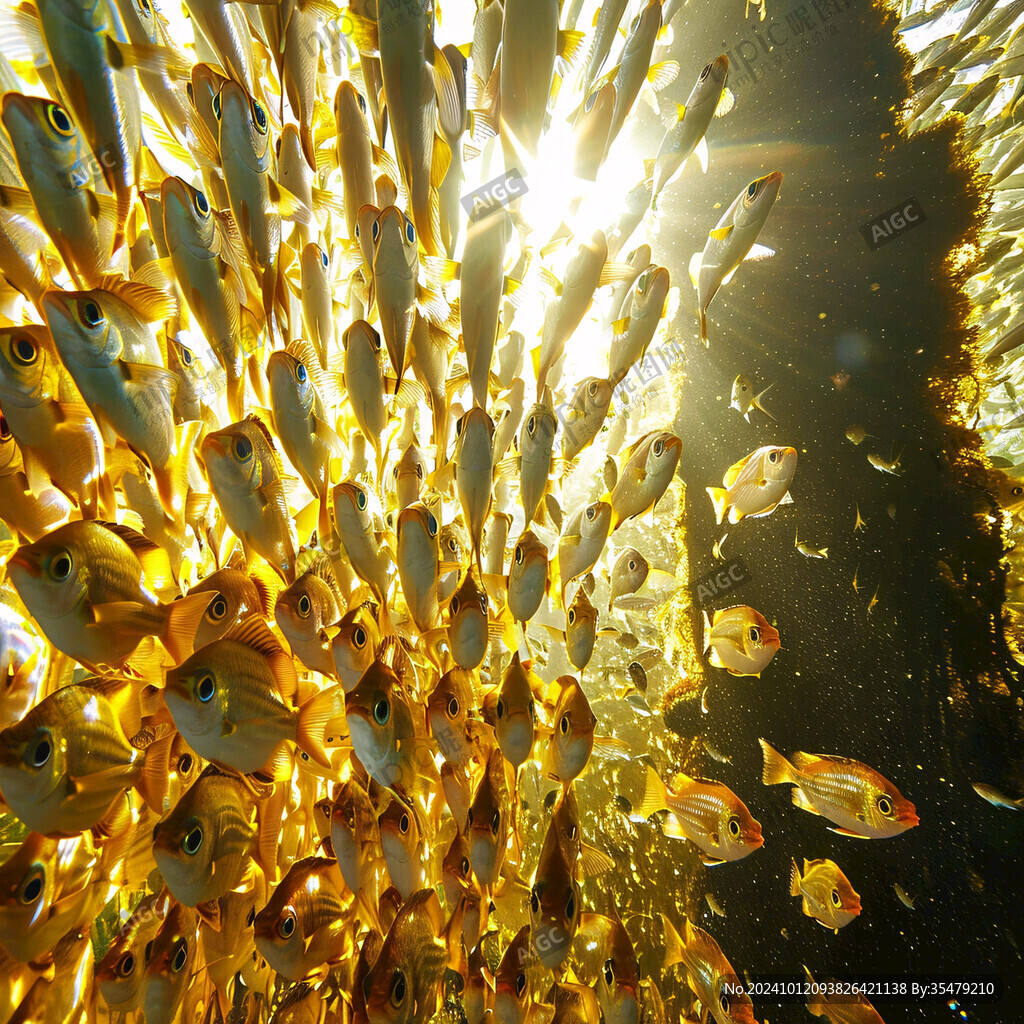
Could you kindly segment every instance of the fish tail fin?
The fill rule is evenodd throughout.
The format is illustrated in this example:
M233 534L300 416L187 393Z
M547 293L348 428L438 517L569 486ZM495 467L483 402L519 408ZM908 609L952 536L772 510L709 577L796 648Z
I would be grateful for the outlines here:
M801 878L799 868L795 859L791 859L790 896L796 896L800 895L800 884Z
M665 957L662 968L666 969L675 964L682 962L684 958L683 952L684 940L666 915L661 914L664 932ZM688 927L688 923L684 917L684 933Z
M663 781L653 767L648 765L646 786L640 812L645 819L655 813L668 807L668 798L667 789Z
M698 310L699 321L700 339L705 348L709 348L709 340L707 330L706 310L702 308Z
M301 752L307 754L323 767L330 768L331 764L324 747L324 733L328 722L339 715L344 707L344 690L340 685L329 687L317 693L299 708L296 742Z
M760 403L763 396L775 385L771 384L759 394L754 397L753 405L762 412L774 420L777 419Z
M763 781L764 785L771 785L796 782L795 770L792 764L763 738L758 740L762 748L764 758Z
M728 501L728 493L724 488L711 487L707 487L706 490L712 500L716 517L717 524L721 525L724 519Z
M190 594L180 598L166 606L166 617L160 640L176 664L181 664L193 650L196 631L207 608L215 595L213 591Z

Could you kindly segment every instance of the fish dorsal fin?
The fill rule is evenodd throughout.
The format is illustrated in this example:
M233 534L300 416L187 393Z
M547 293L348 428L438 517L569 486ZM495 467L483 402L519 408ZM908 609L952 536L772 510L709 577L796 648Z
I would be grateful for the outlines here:
M792 764L800 770L815 762L820 760L827 759L822 755L814 754L810 754L800 751L795 751L789 759Z
M739 461L729 468L724 477L723 484L727 489L731 487L753 456L753 452Z
M173 315L177 307L175 299L165 291L143 280L128 281L116 275L104 275L100 283L101 289L110 293L128 305L148 323L163 322Z
M233 627L224 635L224 639L243 644L257 652L269 658L284 652L283 646L264 621L259 615L252 615Z
M127 544L142 565L143 572L149 585L156 589L163 589L173 578L167 554L160 546L129 526L112 522L100 523Z

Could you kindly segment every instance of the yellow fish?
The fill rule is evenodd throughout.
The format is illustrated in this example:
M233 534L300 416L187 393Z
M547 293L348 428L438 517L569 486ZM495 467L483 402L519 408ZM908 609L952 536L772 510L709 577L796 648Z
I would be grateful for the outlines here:
M705 632L705 655L714 667L725 668L733 675L750 675L758 677L781 647L778 633L759 612L748 606L737 606L729 609L715 611L711 620L704 612Z
M815 919L823 926L836 931L851 922L862 910L860 899L846 876L834 861L828 859L804 860L803 875L793 858L790 882L790 896L802 896L802 907L804 914Z
M713 501L717 524L721 524L728 513L729 523L739 523L743 518L765 516L774 511L779 505L792 500L788 491L797 465L797 451L791 447L764 446L733 465L725 474L722 488L705 488Z

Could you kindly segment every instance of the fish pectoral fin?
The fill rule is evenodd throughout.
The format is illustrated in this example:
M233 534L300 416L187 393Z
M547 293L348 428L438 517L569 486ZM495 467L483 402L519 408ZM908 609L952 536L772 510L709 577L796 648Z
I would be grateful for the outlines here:
M717 227L709 232L709 237L718 241L723 241L728 238L733 230L734 226L732 223L723 227Z
M830 827L830 830L838 834L844 835L849 837L863 839L870 839L870 836L840 827Z
M236 723L230 721L229 719L225 718L222 723L221 732L221 737L231 736L237 731L237 727Z
M195 909L197 914L201 921L208 925L214 931L219 933L221 930L221 922L220 905L218 899L211 899L211 900L197 904Z
M126 383L134 386L165 391L172 401L179 385L179 380L176 374L161 366L149 364L131 363L122 363L122 372Z
M130 765L116 765L84 775L73 777L69 777L68 782L75 796L76 795L103 788L105 784L116 781L120 778L124 780L126 786L130 784L133 778L138 775L142 763L141 759Z
M706 854L702 854L700 858L705 867L712 867L721 865L728 862L724 859L720 858L715 858Z
M595 847L584 843L581 848L580 859L580 866L584 877L594 877L610 870L615 867L615 861L605 852Z
M134 619L144 612L147 616L146 624L151 625L152 607L137 601L121 601L92 604L93 625L116 623L122 623Z

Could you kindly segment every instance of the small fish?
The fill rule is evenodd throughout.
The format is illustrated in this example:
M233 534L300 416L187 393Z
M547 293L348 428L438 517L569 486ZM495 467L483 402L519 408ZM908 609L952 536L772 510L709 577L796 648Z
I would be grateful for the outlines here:
M599 559L609 535L613 513L611 505L604 501L598 501L577 509L566 522L560 538L556 558L561 600L564 608L567 588L572 581L590 571Z
M576 388L566 413L562 442L562 456L565 461L572 462L598 435L609 410L613 389L609 380L589 376L581 381Z
M738 975L712 936L684 918L682 935L678 933L667 917L661 914L665 937L665 968L681 962L684 966L688 985L718 1024L755 1024L752 1004L748 995L737 986Z
M891 475L898 476L902 475L901 456L898 456L890 461L887 461L880 456L870 452L867 457L869 463L875 468L881 472Z
M728 514L729 523L734 524L749 516L754 517L769 515L780 505L792 500L789 494L789 487L797 467L797 450L791 447L764 446L752 453L732 466L725 474L722 488L706 487L714 506L717 524L721 524Z
M397 531L396 563L403 594L414 624L422 634L436 627L439 613L438 591L439 579L440 547L439 538L440 526L434 514L420 501L405 506L398 514Z
M594 730L597 722L585 693L577 680L571 676L562 676L552 685L557 697L553 717L554 727L547 748L543 768L546 776L567 785L585 770L594 747Z
M632 547L627 547L620 552L612 568L610 583L609 611L611 611L617 598L634 593L641 587L647 578L649 571L649 564L642 554L636 549Z
M357 685L365 670L372 664L380 637L376 621L367 606L362 605L342 616L338 623L328 629L335 673L347 693Z
M321 369L327 370L327 354L335 352L336 340L333 289L333 284L329 277L330 267L330 254L311 240L302 250L300 258L301 308L307 334L316 353Z
M351 479L342 482L333 488L332 495L336 523L344 551L352 568L371 588L380 605L382 627L389 619L386 599L392 577L390 549L387 544L382 544L375 529L368 490Z
M527 623L539 608L549 587L549 568L547 547L527 528L520 536L514 549L507 579L508 608L516 621Z
M114 937L104 957L96 964L95 975L98 990L109 1007L119 1012L129 1012L137 1008L141 999L143 978L148 956L147 952L169 908L169 898L154 894L144 897Z
M211 573L192 587L188 593L209 593L213 594L195 634L194 649L196 650L221 637L234 626L253 615L266 614L273 603L273 595L280 584L278 577L268 567L265 574L248 575L240 569L229 566Z
M330 836L333 850L345 883L366 911L372 924L377 925L378 865L381 855L379 823L370 798L358 779L354 775L337 789L331 809Z
M706 902L713 914L723 918L727 916L725 910L720 901L716 898L712 892L709 891L704 894Z
M520 427L519 442L520 500L525 516L524 530L528 529L536 517L546 490L552 466L554 441L557 428L557 422L553 409L551 390L545 390L542 399L529 409Z
M682 440L670 432L652 431L639 438L622 454L622 468L615 485L606 499L611 505L613 514L612 532L628 519L635 518L654 508L672 481L682 450Z
M590 601L584 587L580 587L577 591L572 603L566 613L566 628L564 636L567 657L572 665L581 673L589 663L592 656L597 634L598 611Z
M441 677L427 699L427 720L430 730L446 760L465 766L474 755L475 749L470 730L470 716L477 704L476 691L477 683L475 674L457 666L452 668Z
M496 886L504 863L509 836L512 830L515 811L511 794L514 790L514 777L510 778L510 767L500 748L496 745L491 752L468 814L466 837L468 841L473 872L478 882L485 887Z
M714 667L725 668L733 675L751 675L759 677L781 646L778 633L759 612L748 606L737 606L729 609L715 611L712 619L704 612L705 634L705 656Z
M850 374L844 371L840 371L830 377L836 390L844 390L848 384L851 378Z
M831 859L805 860L802 875L795 859L793 859L790 881L790 896L802 896L804 914L813 918L824 927L836 930L848 924L861 912L860 898L843 872Z
M167 673L164 699L178 730L198 755L235 772L290 772L292 765L287 743L298 745L301 759L311 760L329 770L330 763L324 750L324 725L339 713L341 687L316 691L298 706L295 663L260 617L255 615L191 656L176 669Z
M769 411L764 408L760 401L763 396L773 385L766 388L759 394L755 394L752 380L742 375L737 375L732 387L730 408L737 409L749 423L751 410L756 408L773 419L776 419Z
M322 977L332 965L340 961L350 949L347 920L344 910L347 890L337 860L318 857L307 857L293 863L265 906L255 917L253 927L256 948L274 970L291 982Z
M456 428L457 438L453 457L456 488L466 527L469 531L477 567L481 569L481 547L484 523L491 509L492 493L494 422L482 407L474 406L457 421Z
M418 814L413 804L407 805L401 799L393 798L378 819L381 849L390 879L404 901L424 885L424 869L428 851L425 847L425 837L418 821Z
M275 621L286 639L293 654L309 669L330 676L335 675L335 664L331 646L327 640L326 627L338 621L342 611L342 597L329 560L325 555L317 555L299 578L279 594L274 611Z
M1024 810L1024 798L1015 800L1007 796L996 788L984 783L972 783L972 787L976 793L993 806L1011 810Z
M448 606L449 620L447 632L452 658L463 669L476 670L483 662L491 632L487 594L480 582L476 566L470 565L466 570L460 583Z
M838 825L833 831L858 838L884 838L898 835L920 824L914 805L903 797L896 787L872 768L852 759L796 752L790 762L764 740L759 739L764 755L763 781L765 785L793 783L793 803L802 809L824 816Z
M869 602L867 609L867 615L870 616L874 608L878 602L878 594L880 587L880 582L876 587L875 591Z
M147 570L159 582L168 583L169 567L164 553L157 545L129 528L121 525L79 520L63 525L34 543L17 548L6 565L9 578L33 618L54 647L87 666L119 665L133 653L144 636L157 636L177 664L191 651L196 628L211 598L208 594L193 595L167 604L161 602L141 583Z
M915 901L898 883L894 883L893 887L896 894L901 903L910 910L913 910L915 905Z
M694 254L689 266L691 279L697 291L701 341L708 346L708 335L706 317L707 308L721 286L729 281L744 259L762 259L774 254L771 249L755 244L778 197L783 177L780 172L773 172L751 182L734 200L710 233L703 252Z
M141 1015L147 1022L152 1021L158 1024L171 1024L186 994L199 951L198 946L198 917L194 910L172 900L167 913L154 938L147 960L142 984Z
M573 939L578 931L581 913L582 895L579 884L575 877L575 866L557 831L550 827L539 855L535 879L530 892L530 915L532 946L542 966L548 969L556 969L568 957Z
M609 368L608 381L613 388L621 382L634 364L642 362L659 324L667 313L667 299L670 286L670 277L667 269L655 266L642 272L632 290L632 303L628 317L616 324L609 355Z
M416 242L417 233L408 217L396 207L390 206L381 211L371 228L374 297L380 316L381 330L397 383L401 384L408 362L408 350L416 313L416 297L419 260Z
M534 692L542 685L540 679L532 672L529 661L524 665L517 650L502 678L502 682L496 693L492 690L493 700L485 700L485 708L492 707L495 731L499 746L503 754L516 770L530 757L536 735L537 717Z
M802 964L808 993L806 1006L809 1013L817 1017L825 1017L834 1024L884 1024L882 1018L860 990L854 990L847 994L838 994L839 985L834 982L830 987L828 978L819 985L806 966ZM830 990L837 994L829 995Z
M859 504L855 503L856 515L855 526L854 524L853 532L855 532L866 527L867 523L863 518L859 510Z
M763 845L761 827L738 796L722 783L678 774L673 781L673 791L669 790L653 768L648 765L646 789L640 813L644 819L665 808L670 812L663 825L664 833L675 838L686 838L700 849L705 867L743 859Z
M206 435L200 449L212 491L228 526L241 539L248 563L255 553L266 560L288 585L294 582L296 571L296 542L282 479L283 468L269 431L259 417L251 417Z
M806 557L813 558L827 559L828 555L828 547L817 548L807 542L800 542L798 531L795 536L795 548Z
M871 436L861 424L852 424L846 429L845 434L846 438L856 445L860 445L867 437Z

